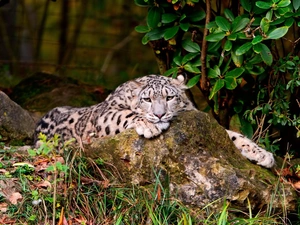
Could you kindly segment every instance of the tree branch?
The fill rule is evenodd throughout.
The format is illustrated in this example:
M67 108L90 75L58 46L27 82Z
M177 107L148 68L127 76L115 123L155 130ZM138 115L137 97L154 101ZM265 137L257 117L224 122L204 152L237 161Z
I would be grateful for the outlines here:
M211 13L211 9L210 0L206 0L206 16L205 27L203 33L202 47L201 56L201 75L200 86L201 90L205 96L208 96L208 88L209 86L207 76L206 60L207 52L207 44L206 37L208 34L208 30L206 27L206 26L210 21Z

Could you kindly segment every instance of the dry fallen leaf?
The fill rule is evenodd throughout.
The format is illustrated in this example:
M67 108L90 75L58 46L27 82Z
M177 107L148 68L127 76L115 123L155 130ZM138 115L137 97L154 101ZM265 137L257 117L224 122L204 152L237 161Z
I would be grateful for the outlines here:
M59 156L57 156L56 158L55 156L55 161L58 162L62 163L60 164L65 164L65 161L63 157Z
M75 221L82 224L86 224L88 221L84 218L82 217L84 216L79 216L79 218L74 218Z
M23 198L21 194L19 192L15 192L11 194L8 199L12 204L16 205L18 203L18 199L19 200Z
M8 171L4 169L0 169L0 173L4 174L8 172Z
M49 181L45 180L44 181L36 185L37 187L44 188L50 187L51 189L51 183Z
M300 181L298 181L292 184L295 189L300 189Z
M5 213L7 210L8 204L4 202L2 203L0 203L0 212Z

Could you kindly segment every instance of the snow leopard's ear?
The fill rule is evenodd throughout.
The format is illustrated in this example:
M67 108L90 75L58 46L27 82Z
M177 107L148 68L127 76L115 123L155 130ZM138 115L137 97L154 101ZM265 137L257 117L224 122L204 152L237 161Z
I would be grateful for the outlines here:
M185 85L187 80L186 76L184 74L180 74L178 75L177 76L177 77L172 79L171 83L177 85L182 89L187 89L186 85Z
M130 83L128 84L130 88L131 91L132 89L132 95L134 96L138 96L138 95L142 89L144 85L140 82L138 82L134 80L128 82Z

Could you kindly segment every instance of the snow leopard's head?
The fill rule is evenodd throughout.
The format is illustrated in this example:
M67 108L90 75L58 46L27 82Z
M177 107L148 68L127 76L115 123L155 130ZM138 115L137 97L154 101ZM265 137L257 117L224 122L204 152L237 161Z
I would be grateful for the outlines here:
M168 122L181 111L186 111L195 109L193 105L186 95L185 92L186 89L184 76L180 75L175 79L163 76L155 75L150 75L147 77L152 78L144 82L138 83L140 82L136 81L131 84L134 88L133 95L135 96L133 101L131 109L139 114L142 114L149 122L153 123Z

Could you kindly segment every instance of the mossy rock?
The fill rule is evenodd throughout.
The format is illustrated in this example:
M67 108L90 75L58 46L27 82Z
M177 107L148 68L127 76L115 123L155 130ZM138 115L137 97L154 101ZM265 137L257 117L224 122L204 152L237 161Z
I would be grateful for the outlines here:
M102 88L88 85L82 84L75 80L70 78L57 77L56 75L40 72L34 74L28 78L22 81L17 85L13 88L13 92L10 95L11 99L22 106L24 108L32 112L42 112L42 114L58 106L63 106L67 105L76 107L80 107L93 105L103 101L106 97L108 95L108 91Z
M11 144L15 144L19 145L23 143L31 143L32 141L35 126L35 122L30 113L11 100L6 94L0 91L0 136L2 136L1 142L2 141L10 142L13 141Z
M253 164L241 155L228 136L225 130L213 119L203 112L195 111L182 113L173 121L169 130L158 137L150 140L137 135L134 130L128 130L113 137L99 140L95 139L92 144L85 146L84 155L94 158L99 158L112 165L119 171L120 177L117 182L142 185L154 183L158 173L162 184L170 182L168 187L174 195L185 204L194 207L202 207L218 199L225 199L231 202L232 207L248 210L248 198L253 209L260 210L269 204L273 195L275 195L272 205L275 210L282 210L282 199L276 195L284 193L286 199L285 206L287 210L295 210L297 198L295 192L290 185L282 184L276 186L278 179L270 170Z

